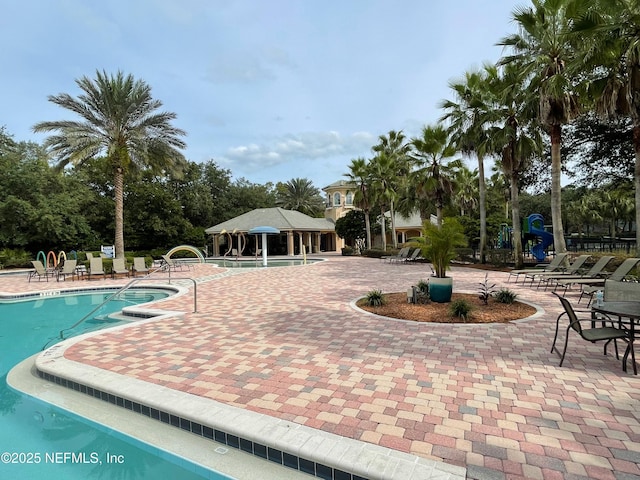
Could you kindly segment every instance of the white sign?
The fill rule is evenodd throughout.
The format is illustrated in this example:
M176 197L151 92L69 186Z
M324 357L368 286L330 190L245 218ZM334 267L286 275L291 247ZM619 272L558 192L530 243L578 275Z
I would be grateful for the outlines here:
M115 247L114 245L108 246L110 245L102 245L101 248L101 252L105 254L107 258L115 258Z

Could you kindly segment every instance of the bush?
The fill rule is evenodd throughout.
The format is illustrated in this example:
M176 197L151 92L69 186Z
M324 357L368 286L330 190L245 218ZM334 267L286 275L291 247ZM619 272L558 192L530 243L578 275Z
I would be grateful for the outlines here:
M354 248L349 246L346 246L341 249L343 257L344 256L350 256L355 255L355 250Z
M506 288L502 288L502 289L495 293L494 292L494 297L497 302L507 304L511 304L515 301L517 297L516 293Z
M367 249L362 252L362 256L364 256L374 258L380 258L384 256L388 255L388 253L381 249L377 249L373 248L371 249Z
M459 299L451 302L449 309L451 314L454 316L461 318L465 321L467 321L469 315L473 308L470 303L463 299Z
M381 290L373 290L368 293L366 297L366 301L369 306L376 307L384 305L385 301L384 295Z
M18 268L31 267L31 261L33 258L30 253L24 250L20 249L10 249L6 248L1 250L0 251L0 268Z

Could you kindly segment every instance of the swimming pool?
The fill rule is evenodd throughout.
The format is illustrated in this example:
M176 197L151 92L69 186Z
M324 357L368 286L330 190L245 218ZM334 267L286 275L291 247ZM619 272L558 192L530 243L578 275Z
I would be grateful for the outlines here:
M206 478L220 480L229 480L229 477L186 462L163 452L159 456L157 449L112 430L91 423L82 418L34 398L16 392L6 384L7 372L17 363L40 350L49 340L58 336L60 331L72 325L114 293L110 291L92 291L70 294L47 292L41 296L0 301L0 425L0 478L45 478L49 480L64 479L110 478L152 479L176 478L190 480ZM131 305L143 303L167 296L169 292L145 288L130 290L107 304L72 332L66 332L66 337L123 323L109 315Z
M206 263L212 263L225 268L263 268L262 259L255 260L253 259L242 260L228 259L206 259ZM307 264L317 263L324 260L318 259L309 259L305 260L297 259L279 259L275 260L268 260L267 267L278 267L299 266Z

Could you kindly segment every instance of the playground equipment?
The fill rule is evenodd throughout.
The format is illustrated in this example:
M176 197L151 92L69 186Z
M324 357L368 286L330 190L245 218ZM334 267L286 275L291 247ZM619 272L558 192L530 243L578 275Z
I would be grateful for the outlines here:
M500 229L498 233L498 247L503 249L508 248L512 248L512 229L507 223L503 223L500 225Z
M541 240L532 246L531 251L538 262L543 262L546 257L546 249L553 244L553 235L550 233L544 230L544 217L540 214L532 214L527 217L523 223L523 234L525 234L525 239L527 234L532 238L538 238Z

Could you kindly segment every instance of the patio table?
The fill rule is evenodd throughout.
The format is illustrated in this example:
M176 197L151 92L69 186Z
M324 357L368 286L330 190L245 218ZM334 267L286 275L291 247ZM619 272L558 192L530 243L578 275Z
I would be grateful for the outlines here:
M635 335L635 329L636 323L640 322L640 301L606 301L598 305L593 305L591 310L595 313L601 313L606 315L618 317L619 322L628 325L629 338L626 350L623 359L623 371L627 372L627 360L630 354L632 359L634 374L637 375L637 365L635 359L634 345Z

